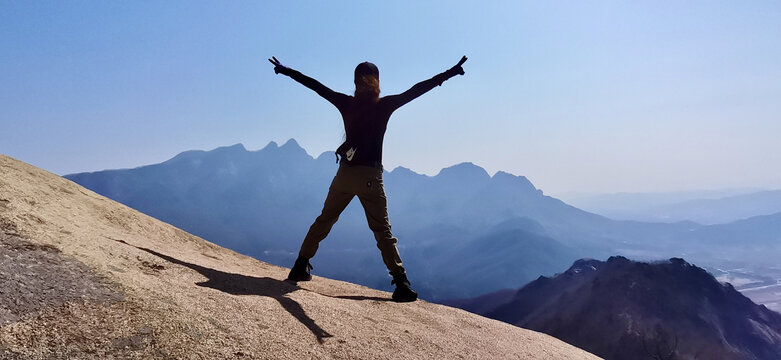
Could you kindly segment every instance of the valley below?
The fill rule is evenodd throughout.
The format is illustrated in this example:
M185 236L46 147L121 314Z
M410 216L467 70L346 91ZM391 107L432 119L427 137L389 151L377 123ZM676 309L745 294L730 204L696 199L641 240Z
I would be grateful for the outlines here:
M708 269L720 282L728 282L744 295L756 303L764 305L769 309L781 314L781 268L774 268L762 269L759 271L746 268L737 268L735 269Z

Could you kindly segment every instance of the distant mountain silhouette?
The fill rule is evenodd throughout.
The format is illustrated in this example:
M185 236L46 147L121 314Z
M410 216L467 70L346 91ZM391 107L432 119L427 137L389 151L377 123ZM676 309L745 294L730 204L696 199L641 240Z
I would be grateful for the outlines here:
M565 226L569 222L583 222L582 218L599 218L544 195L525 178L501 172L491 177L484 169L470 163L462 163L442 170L436 177L421 175L401 167L385 174L391 219L411 280L425 298L431 299L469 296L510 286L519 286L544 273L550 273L582 255L574 250L571 243L553 238L541 223ZM271 143L259 151L248 151L240 144L207 151L186 151L163 163L136 168L67 175L66 177L98 193L229 248L278 265L290 266L309 226L319 212L328 187L337 167L332 151L313 159L292 139L281 146ZM343 214L313 261L316 273L383 289L391 285L360 206L355 200ZM482 262L490 259L492 266L485 266ZM454 267L455 262L471 265Z
M742 220L735 221L727 224L719 224L701 228L693 232L690 236L697 239L702 242L709 242L716 245L728 245L740 238L740 244L753 246L762 245L774 245L778 244L779 238L778 236L781 232L781 212L776 214L757 216Z
M293 139L280 147L272 142L260 151L249 152L240 144L208 151L186 151L163 163L126 170L111 170L92 173L71 175L66 177L90 189L148 214L197 234L245 253L261 248L273 250L276 239L288 239L291 231L298 233L304 232L309 224L298 212L322 201L318 193L311 190L327 187L329 180L327 173L333 162L312 160ZM309 166L303 167L299 164L305 163Z
M781 212L781 190L757 191L739 190L720 192L667 193L653 194L609 194L590 196L574 196L566 201L575 206L618 220L630 220L660 222L692 221L703 224L722 224L757 216L768 215Z
M738 223L715 228L690 222L668 223L647 223L632 221L616 221L572 207L557 199L545 195L525 177L499 172L491 176L482 167L466 162L443 169L435 176L420 175L402 166L385 173L384 178L389 201L390 219L411 280L425 298L431 300L476 296L486 292L521 286L542 274L551 274L581 257L603 257L618 253L640 258L654 258L686 255L690 260L718 267L722 262L769 263L781 255L767 239L781 238L781 229L767 221L747 234ZM326 152L314 159L292 139L280 146L273 142L258 151L248 151L240 144L207 151L186 151L163 163L136 168L67 175L69 179L103 195L221 245L271 263L289 267L309 226L319 213L330 182L337 169L333 152ZM389 280L360 206L355 200L344 212L312 262L318 274L382 289L390 289ZM745 242L758 244L750 249L740 245Z
M578 260L566 271L553 277L541 277L520 289L511 296L505 291L470 300L455 301L450 304L522 327L547 333L607 359L644 359L648 358L687 359L779 359L781 355L781 315L751 301L728 284L722 284L706 271L679 258L653 263L635 262L622 257L611 257L605 262L586 259Z

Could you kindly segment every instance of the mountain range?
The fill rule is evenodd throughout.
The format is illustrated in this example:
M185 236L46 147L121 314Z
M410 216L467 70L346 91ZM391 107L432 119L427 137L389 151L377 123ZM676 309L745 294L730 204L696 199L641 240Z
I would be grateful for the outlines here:
M449 304L518 326L546 333L607 359L778 359L781 354L781 315L751 301L728 284L720 283L708 272L679 258L649 263L631 261L623 257L611 257L606 261L579 259L567 271L552 277L541 277L516 291L505 291L487 294L475 299L453 301Z
M214 244L106 198L61 177L0 154L0 360L85 359L409 359L458 358L569 359L588 360L598 358L548 335L505 324L457 309L423 301L400 303L391 302L389 293L315 275L311 281L295 283L284 281L288 269L265 263Z
M542 275L551 275L582 257L598 258L618 254L640 259L654 259L679 256L710 266L774 266L781 252L777 239L781 236L776 215L752 218L735 223L707 226L692 222L656 223L614 220L581 210L544 194L525 177L499 172L492 176L473 163L462 163L441 170L436 176L421 175L402 167L384 173L390 218L409 277L424 299L435 300L471 297L506 288L516 288ZM313 159L292 139L280 146L272 142L261 150L248 151L240 144L207 151L186 151L163 163L135 168L65 175L70 179L96 192L221 245L277 265L290 266L310 224L319 213L328 187L337 167L333 152L326 152ZM314 273L387 290L391 285L359 204L355 200L344 212L312 262Z
M566 196L566 202L585 210L606 216L613 219L658 222L692 221L702 224L723 224L745 219L756 216L769 215L781 212L781 190L736 189L731 191L654 193L645 193L634 194L630 193L604 194L585 196Z

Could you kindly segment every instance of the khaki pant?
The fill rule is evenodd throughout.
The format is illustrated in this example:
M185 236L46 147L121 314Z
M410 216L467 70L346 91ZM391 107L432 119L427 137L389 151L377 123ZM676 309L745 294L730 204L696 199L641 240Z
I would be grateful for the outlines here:
M405 273L396 244L398 240L391 234L391 227L388 216L387 203L382 176L382 170L374 167L354 165L340 164L338 171L332 182L321 213L311 226L300 249L299 256L308 259L314 256L318 248L319 242L326 237L342 212L353 198L357 195L364 209L369 227L373 232L384 262L391 274L401 274Z

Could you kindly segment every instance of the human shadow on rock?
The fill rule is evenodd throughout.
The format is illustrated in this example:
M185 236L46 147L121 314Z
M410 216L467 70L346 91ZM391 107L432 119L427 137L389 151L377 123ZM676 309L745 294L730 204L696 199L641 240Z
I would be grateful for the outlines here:
M208 278L207 281L195 283L196 285L219 290L234 295L254 295L271 297L278 301L283 308L311 331L317 337L317 341L322 344L324 339L333 336L317 325L312 318L308 316L300 304L285 295L301 288L292 283L267 277L256 277L224 272L195 264L190 263L168 256L149 249L128 244L165 260L171 263L187 267L194 270ZM117 241L127 244L127 243L118 239Z

